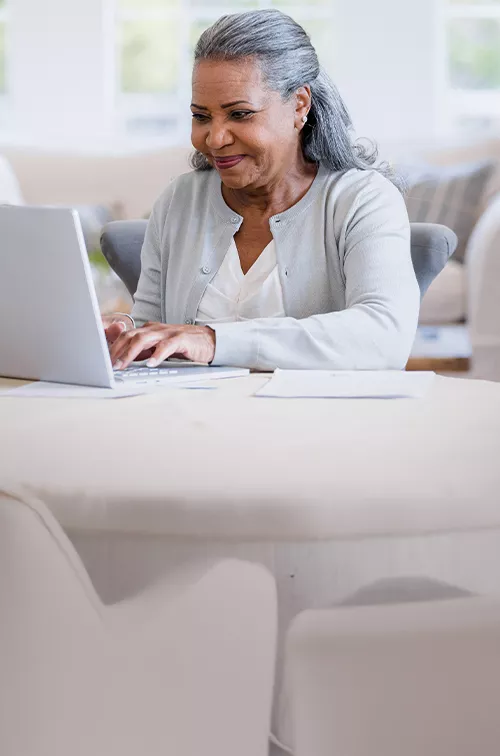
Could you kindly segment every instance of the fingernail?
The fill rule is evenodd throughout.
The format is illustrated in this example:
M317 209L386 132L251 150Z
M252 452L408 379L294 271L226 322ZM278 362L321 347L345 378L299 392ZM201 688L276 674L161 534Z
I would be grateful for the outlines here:
M157 366L157 362L156 359L150 358L146 363L147 366L150 367L155 367Z
M113 365L114 369L119 370L122 368L123 362L120 360L116 360Z

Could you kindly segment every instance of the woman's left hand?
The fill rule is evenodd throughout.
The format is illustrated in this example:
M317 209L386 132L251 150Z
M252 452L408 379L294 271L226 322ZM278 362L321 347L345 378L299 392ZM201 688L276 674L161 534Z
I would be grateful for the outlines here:
M114 368L118 370L124 369L129 366L132 361L148 359L148 365L153 367L172 356L178 356L196 362L209 363L213 360L215 353L215 331L207 326L179 325L171 325L153 322L148 322L142 327L122 333L110 347L110 356Z

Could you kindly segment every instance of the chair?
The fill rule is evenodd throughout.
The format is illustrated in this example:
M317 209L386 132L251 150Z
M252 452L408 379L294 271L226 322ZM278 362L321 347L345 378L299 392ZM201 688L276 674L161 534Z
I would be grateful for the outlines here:
M497 598L457 597L461 592L450 587L446 600L436 598L442 591L439 583L436 588L413 586L403 600L410 603L343 606L334 609L304 612L295 619L289 632L287 647L287 673L291 694L295 738L294 756L469 756L473 754L493 755L500 752L500 722L497 709L500 692L500 602ZM391 600L391 590L381 586L372 592L375 601L385 592ZM359 595L356 600L366 604L370 596ZM423 591L436 600L422 601Z
M181 756L266 756L273 684L276 625L276 601L274 581L262 567L235 561L218 562L209 567L192 565L134 597L112 606L103 606L73 546L45 506L33 498L0 492L0 753L4 756L163 756L167 754Z
M148 221L139 220L137 221L116 221L105 225L101 238L101 247L104 255L111 267L125 284L131 295L135 295L140 273L140 254ZM454 232L442 225L423 223L411 223L411 255L422 298L431 283L444 267L448 259L457 246L457 238Z

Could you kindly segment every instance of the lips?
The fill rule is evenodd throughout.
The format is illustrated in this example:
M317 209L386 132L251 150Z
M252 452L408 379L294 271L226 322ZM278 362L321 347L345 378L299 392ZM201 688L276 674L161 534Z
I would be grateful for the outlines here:
M244 159L245 155L233 155L235 156L219 157L214 157L214 162L217 169L226 169L234 167L238 164Z

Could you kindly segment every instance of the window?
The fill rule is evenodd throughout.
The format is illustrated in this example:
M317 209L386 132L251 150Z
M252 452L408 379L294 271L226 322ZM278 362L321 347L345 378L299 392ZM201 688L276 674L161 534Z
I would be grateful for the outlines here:
M184 143L189 140L190 117L189 111L192 59L195 44L201 33L223 14L268 7L276 7L294 17L308 32L323 64L327 68L331 65L332 47L331 40L332 0L311 0L307 5L301 0L222 0L221 4L214 6L210 0L116 0L116 96L118 128L130 135L166 138L173 142Z
M447 4L446 35L447 63L447 78L450 112L450 117L459 130L488 132L500 128L500 0L445 0Z
M7 87L6 62L6 17L7 13L5 0L0 0L0 96L6 93Z

